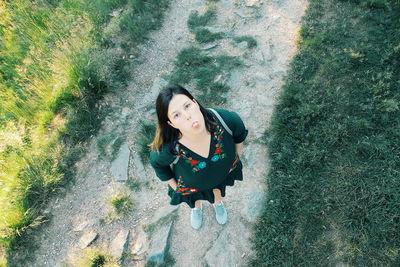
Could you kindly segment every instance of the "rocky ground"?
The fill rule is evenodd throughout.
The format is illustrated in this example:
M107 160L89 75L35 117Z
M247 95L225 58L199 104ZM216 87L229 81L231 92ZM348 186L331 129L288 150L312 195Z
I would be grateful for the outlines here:
M161 29L150 34L150 41L140 48L141 63L132 70L134 77L127 87L116 93L108 95L104 100L112 109L97 137L93 137L89 144L88 152L77 164L76 182L65 194L51 201L46 211L52 217L41 229L32 235L32 239L37 246L29 266L75 266L85 248L98 248L122 259L121 266L143 266L149 261L162 261L166 252L168 258L173 258L176 266L244 266L252 253L250 244L251 228L258 215L266 189L264 183L268 170L267 146L260 140L267 129L290 62L296 51L296 40L301 18L307 6L307 0L221 0L216 2L218 18L213 27L220 29L227 29L236 36L252 36L257 42L257 47L249 49L246 43L235 43L225 39L214 42L215 48L204 50L211 54L224 54L238 57L245 65L231 72L228 83L231 88L228 94L227 103L220 107L235 111L241 116L249 130L242 156L244 167L244 180L227 189L227 195L224 201L229 217L228 223L222 227L216 222L212 205L208 203L203 204L204 224L198 231L190 227L190 208L186 206L173 207L169 205L165 185L157 179L151 167L141 161L138 152L137 136L139 121L143 118L154 119L154 109L149 109L163 83L162 77L173 70L173 63L180 50L194 43L193 36L186 27L190 12L196 10L204 14L208 1L175 0L171 2L171 6L165 15L165 20ZM125 136L123 143L114 160L100 155L97 141L104 136L111 136L110 147L118 136ZM110 199L121 193L127 194L135 206L127 215L118 217L111 212ZM136 190L126 185L128 181L139 186Z

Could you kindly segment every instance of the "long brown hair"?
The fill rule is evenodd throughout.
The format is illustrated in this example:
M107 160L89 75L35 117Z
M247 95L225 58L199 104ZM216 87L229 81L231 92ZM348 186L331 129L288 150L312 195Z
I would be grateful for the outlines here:
M169 119L168 116L168 112L169 104L174 95L181 94L185 95L193 101L195 99L186 89L179 85L176 86L168 87L162 90L159 94L156 101L156 111L158 119L157 129L155 135L153 142L149 145L152 150L159 151L162 145L167 143L171 143L175 144L178 140L181 134L179 130L173 127L168 124ZM206 109L196 100L200 108L200 110L203 115L205 122L206 129L210 132L215 129L216 124L212 116L208 114ZM171 147L171 153L173 150Z

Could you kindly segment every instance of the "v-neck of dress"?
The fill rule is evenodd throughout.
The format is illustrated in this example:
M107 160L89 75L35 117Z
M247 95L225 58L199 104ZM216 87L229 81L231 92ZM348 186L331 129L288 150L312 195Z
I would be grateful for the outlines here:
M187 150L194 154L203 159L209 159L209 158L212 153L212 145L213 141L214 133L210 133L209 149L207 157L204 157L192 150L180 142L178 141L179 144L186 148L186 150Z

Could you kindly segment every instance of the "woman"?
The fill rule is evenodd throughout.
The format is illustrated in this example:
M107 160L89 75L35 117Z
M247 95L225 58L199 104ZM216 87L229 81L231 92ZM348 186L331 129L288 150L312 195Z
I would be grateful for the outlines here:
M151 146L150 161L159 179L168 183L168 193L171 198L170 204L175 205L185 202L192 208L191 215L191 224L193 228L198 229L202 226L202 199L214 204L218 224L225 224L227 220L227 214L221 198L225 196L226 185L233 186L235 180L242 180L242 164L238 157L242 148L242 144L248 133L241 119L236 113L221 109L207 110L201 106L187 90L180 86L163 89L158 96L156 103L156 108L158 119L156 134Z

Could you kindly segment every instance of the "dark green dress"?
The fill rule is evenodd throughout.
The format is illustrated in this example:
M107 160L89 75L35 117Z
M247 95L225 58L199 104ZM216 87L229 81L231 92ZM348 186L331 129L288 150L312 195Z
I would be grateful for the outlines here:
M225 197L225 189L227 185L232 186L235 180L243 180L242 168L242 164L235 152L235 143L240 143L244 141L248 133L241 119L237 113L214 108L223 119L232 132L232 135L226 130L216 116L209 110L206 110L212 118L217 124L216 130L211 133L210 151L209 156L205 158L197 154L178 142L165 144L160 148L160 152L151 151L150 156L150 162L160 180L164 182L174 177L179 185L175 191L168 184L168 193L171 198L170 204L175 205L185 202L193 209L196 200L207 200L214 204L214 195L212 189L217 188L221 190L222 197ZM172 164L178 157L180 159L174 164Z

